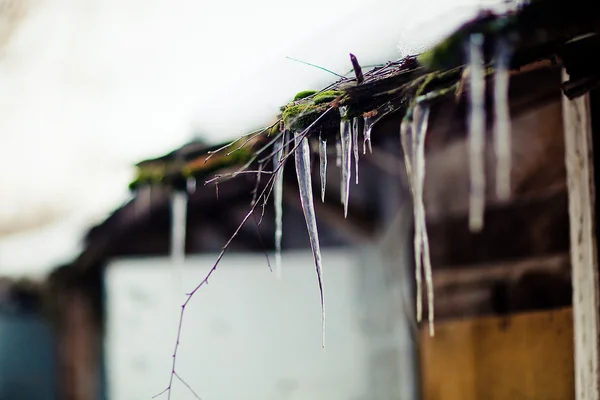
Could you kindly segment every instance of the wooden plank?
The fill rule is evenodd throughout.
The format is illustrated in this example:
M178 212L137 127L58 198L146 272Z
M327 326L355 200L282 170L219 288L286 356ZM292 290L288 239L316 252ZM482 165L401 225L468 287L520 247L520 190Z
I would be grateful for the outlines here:
M430 337L426 329L420 330L422 392L424 400L492 400L521 399L567 400L574 399L574 365L572 348L573 334L572 312L570 308L551 311L519 314L508 317L493 317L441 322L436 325L436 337Z
M540 257L533 257L509 261L494 262L479 264L453 267L447 270L440 266L434 277L434 288L437 292L451 289L456 287L489 285L499 281L515 280L525 273L532 271L562 272L569 270L569 256L565 253L561 253Z
M573 299L576 385L577 400L600 400L599 342L598 268L595 231L595 196L592 145L592 133L589 94L570 101L563 95L563 118L565 141L565 156L567 171L567 180L569 196L569 205ZM568 78L563 70L564 81Z
M512 260L533 257L540 257L561 252L568 252L570 247L569 236L568 196L566 188L562 191L557 192L547 198L534 201L508 205L502 208L486 208L485 230L476 235L469 231L466 217L448 219L437 223L428 223L432 262L436 269L460 267L469 264L479 264L495 260ZM562 158L564 153L560 152L557 156ZM553 163L562 162L554 158Z

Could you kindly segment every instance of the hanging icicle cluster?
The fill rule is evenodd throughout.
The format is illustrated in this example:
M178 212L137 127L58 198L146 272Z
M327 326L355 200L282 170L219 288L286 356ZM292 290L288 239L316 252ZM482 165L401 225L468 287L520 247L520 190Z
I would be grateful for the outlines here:
M256 188L253 193L252 210L261 202L263 208L272 192L274 203L274 222L275 272L278 279L282 278L283 193L284 167L290 156L294 158L301 203L315 264L321 299L323 338L324 346L325 306L323 290L323 269L313 196L311 168L311 141L318 156L321 202L325 201L327 182L328 146L335 150L335 165L340 168L340 200L345 218L348 214L351 182L359 183L360 146L364 155L372 152L372 133L374 126L386 116L399 111L406 112L399 128L409 186L414 206L414 240L417 320L421 322L424 312L422 286L426 287L429 333L434 334L434 300L432 272L424 202L425 162L425 140L428 130L431 105L438 98L462 94L462 81L467 81L469 172L470 185L469 210L469 227L474 232L483 228L486 187L485 159L486 139L486 74L494 67L494 147L496 163L496 198L506 200L510 195L511 148L508 92L511 51L511 41L496 37L493 64L486 64L484 54L486 34L470 33L463 42L465 61L463 66L441 71L423 71L413 56L363 73L355 57L351 55L356 78L350 83L346 78L324 91L304 91L295 96L294 100L283 107L280 120L272 126L245 136L230 144L207 152L201 163L196 160L188 161L185 167L190 175L195 171L210 172L226 166L243 164L230 178L245 172L255 172L257 176ZM185 254L185 226L187 199L186 191L176 190L172 197L172 260L180 264ZM154 180L162 181L171 173L157 163L143 170L146 175L140 174L139 181ZM261 174L270 174L266 190L258 194ZM246 150L248 142L260 144L259 150ZM211 157L228 148L232 150L210 162ZM272 172L263 170L264 163L273 163ZM195 182L188 181L188 191L195 189ZM216 184L224 174L207 181ZM257 171L248 171L249 165L257 165ZM268 157L256 157L267 150Z
M429 250L429 243L427 231L423 194L425 174L425 138L428 128L430 108L426 101L416 103L406 114L402 121L400 128L400 135L409 186L413 199L414 221L414 245L415 261L416 299L416 314L418 323L422 318L422 280L424 272L428 298L428 316L430 335L434 335L434 300L432 272Z
M328 163L327 148L329 143L334 142L336 162L341 171L340 184L340 201L347 218L354 160L354 183L359 184L360 139L362 134L362 151L372 153L371 135L374 126L385 116L406 108L407 101L383 103L376 108L358 115L339 102L345 92L328 90L322 92L308 91L299 93L291 103L284 107L281 121L268 131L276 136L268 142L272 145L272 188L275 218L275 270L278 280L282 275L283 178L285 164L290 155L294 157L301 202L315 263L321 297L323 337L324 344L325 306L323 291L323 269L313 200L309 140L315 140L315 151L318 155L321 202L325 201ZM400 134L408 180L414 206L414 224L415 279L417 288L416 315L419 322L423 317L423 304L422 285L426 286L427 302L427 317L430 333L434 335L434 300L432 272L423 193L425 176L425 140L429 124L430 104L435 98L445 96L458 90L460 70L424 75L417 80L418 85L407 83L415 93L400 126ZM484 35L471 34L466 44L466 65L462 73L468 80L468 111L469 173L471 185L469 208L469 226L474 232L482 229L485 198L485 85L486 72L483 53ZM498 198L505 199L510 195L510 128L508 102L508 92L510 49L507 41L499 40L495 53L494 128L494 146L497 163L496 193ZM180 259L182 235L181 221L182 195L173 196L173 259ZM334 134L327 134L324 130L326 124L331 130L331 121L337 119L339 130ZM338 117L328 120L327 124L319 120L329 112L337 109ZM260 163L257 180L262 168Z
M509 95L510 70L544 59L555 60L559 48L575 38L597 31L596 4L588 0L578 3L578 13L590 18L580 25L573 15L560 15L561 2L531 1L503 14L486 12L467 23L431 50L419 55L384 64L363 72L355 56L350 55L355 79L336 74L341 79L322 91L303 91L283 107L280 117L274 125L246 135L233 142L202 154L187 155L180 163L169 163L171 155L138 166L138 175L131 188L156 183L176 188L171 199L173 217L171 258L179 264L185 253L187 195L180 185L182 177L208 178L209 174L235 167L235 173L222 173L207 181L216 185L222 177L232 178L245 173L255 173L257 179L250 210L221 251L213 268L188 296L181 313L180 327L185 306L197 290L206 283L234 238L260 204L264 208L272 193L274 198L276 276L281 278L284 167L290 156L294 158L300 198L314 260L320 293L323 347L325 343L325 308L322 261L315 210L311 170L311 144L316 145L314 152L318 153L321 201L325 201L327 181L328 147L335 150L335 164L341 170L339 199L343 207L344 217L348 215L353 159L355 184L359 183L360 140L362 135L363 156L373 152L371 140L374 126L387 115L398 112L405 113L399 127L405 167L414 207L414 240L417 320L422 321L424 312L422 286L426 286L428 331L434 335L434 303L433 282L424 195L426 164L426 141L434 100L441 98L461 100L464 92L467 96L467 130L470 191L468 213L469 228L475 233L483 229L486 199L486 164L487 109L493 110L493 144L495 163L495 197L503 202L511 197L511 137ZM174 353L169 394L175 370L176 347ZM488 90L487 79L493 73L493 91ZM259 192L262 174L269 177ZM188 180L188 191L196 185ZM485 106L488 100L493 100L493 107ZM262 168L272 163L272 171Z

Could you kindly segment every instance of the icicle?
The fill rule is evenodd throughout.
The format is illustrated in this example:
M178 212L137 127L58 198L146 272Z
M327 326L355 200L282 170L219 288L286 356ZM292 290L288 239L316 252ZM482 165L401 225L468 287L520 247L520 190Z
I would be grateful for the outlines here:
M344 216L347 217L351 171L352 138L351 131L351 126L349 121L343 119L346 111L346 107L340 107L340 114L342 118L340 129L341 140L342 162L341 201L344 207Z
M171 195L172 215L171 240L171 258L174 264L181 265L185 258L186 227L187 211L187 203L188 197L187 193L180 191L176 191Z
M401 144L403 152L406 171L409 188L412 194L412 163L411 152L412 148L410 134L411 134L410 129L410 117L408 114L401 120L400 130L400 134Z
M374 117L364 117L364 133L363 154L366 154L366 149L368 144L369 151L372 155L371 137L371 133L373 126L375 122Z
M422 104L417 104L414 115L413 128L413 146L415 149L413 163L413 185L414 189L413 194L417 218L414 226L419 226L418 238L420 250L418 255L422 256L422 264L424 273L427 292L428 304L428 317L430 336L434 336L434 299L432 275L432 270L430 258L429 245L426 223L425 210L423 196L425 173L425 139L428 127L429 114L430 110L428 105ZM417 240L417 232L415 232L415 240Z
M274 181L274 201L275 223L275 270L277 279L281 279L282 274L281 261L282 222L283 216L283 174L284 166L282 162L284 155L284 144L287 136L284 132L282 135L281 141L276 141L274 144L276 152L273 157L273 170L276 170L279 166Z
M416 196L415 177L414 171L416 166L414 166L416 149L414 145L416 142L411 131L411 116L412 110L409 110L403 119L400 128L401 144L402 144L408 183L413 199L414 227L415 232L413 244L414 246L415 268L416 296L416 316L417 322L421 322L422 318L422 270L421 263L422 259L421 254L422 247L421 245L420 222L417 201L415 201Z
M320 247L313 200L310 166L310 153L308 139L301 136L301 133L296 132L295 135L296 148L295 153L295 163L301 202L309 236L311 247L313 253L318 280L320 293L322 314L322 346L325 347L325 308L322 279L322 267Z
M342 153L343 155L341 144L341 129L339 137L336 137L336 141L335 145L336 151L336 167L340 168L341 171L342 161ZM343 203L343 195L344 193L343 180L341 177L340 182L340 202Z
M359 125L359 121L356 116L352 121L352 142L354 155L355 169L355 182L358 186L359 180L359 175L358 177L359 167L359 150L358 141Z
M320 167L321 189L321 197L323 203L325 199L326 184L327 172L327 140L324 136L320 135L319 138L319 153Z
M370 116L365 116L364 119L363 135L364 137L363 150L363 154L366 154L366 149L367 143L370 153L372 154L371 135L373 127L383 118L388 115L398 110L398 106L391 103L387 103L387 104L377 109L376 112L369 113Z
M511 185L510 181L511 167L511 135L510 118L508 100L509 74L511 51L506 39L501 39L497 42L496 55L496 61L494 79L494 115L495 119L494 130L494 145L496 160L496 193L499 200L507 200L510 196Z
M339 139L336 142L336 167L341 167L342 163L342 156L341 139L337 138Z
M258 165L255 186L252 192L252 195L251 206L254 206L257 200L258 192L262 175L263 164L259 163ZM263 204L263 212L262 210L260 221L261 219L261 222L263 217L265 208Z
M485 161L484 157L485 145L485 80L483 62L483 34L472 34L469 39L468 54L468 65L470 70L469 99L470 106L469 113L469 163L471 188L469 206L469 229L474 232L482 230L485 202Z
M197 181L195 177L189 177L186 182L186 189L188 194L192 194L195 193L197 186Z

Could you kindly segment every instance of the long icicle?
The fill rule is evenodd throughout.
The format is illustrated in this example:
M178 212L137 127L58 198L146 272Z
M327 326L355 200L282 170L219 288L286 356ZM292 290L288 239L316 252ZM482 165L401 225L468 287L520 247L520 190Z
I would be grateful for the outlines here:
M341 131L342 127L340 127L340 132L338 136L337 135L335 144L336 152L336 167L340 168L340 201L343 205L344 194L343 175L342 176L343 169L341 168L343 161L343 154L341 142Z
M354 117L352 121L352 143L354 156L355 168L355 184L358 185L359 181L359 147L358 143L359 123L358 117Z
M485 203L485 160L484 156L485 148L485 79L483 63L483 46L484 38L482 34L473 34L469 36L468 51L468 65L470 70L469 89L469 130L468 134L469 148L469 160L470 182L471 186L469 204L469 227L472 232L479 232L483 227L483 223Z
M421 314L418 320L419 323L422 319L423 299L422 293L423 265L422 259L423 255L422 236L422 227L419 208L418 194L419 190L418 185L419 162L418 155L418 144L417 139L418 131L417 122L420 117L421 109L420 107L413 107L411 115L411 128L410 132L411 136L411 148L412 174L411 178L412 184L413 206L414 214L414 239L415 261L415 274L419 276L419 290L421 293L419 296L421 303Z
M295 155L295 164L299 188L301 203L306 223L317 274L320 293L322 317L322 347L325 348L325 306L323 288L321 254L315 213L313 201L312 186L310 168L310 149L307 137L302 137L302 133L295 132L295 139L296 146Z
M416 149L412 147L415 143L413 134L411 131L411 120L412 110L408 110L406 115L403 119L400 126L400 134L404 157L407 179L413 200L414 224L414 228L415 232L414 237L415 276L416 292L416 316L417 322L421 322L422 318L422 281L421 252L420 237L420 221L418 216L417 205L415 201L414 163L415 159L414 155Z
M188 194L182 191L175 190L171 197L172 207L171 251L171 258L174 264L178 267L182 265L185 259L186 226L187 214L187 206Z
M511 55L511 50L507 40L502 38L497 41L496 56L496 61L494 77L494 146L496 158L496 193L499 200L505 201L510 197L511 189L511 135L510 116L508 98L510 61Z
M338 138L336 141L335 148L336 146L336 167L341 167L342 165L342 155L341 142L341 138Z
M346 130L346 125L344 121L342 121L340 127L340 142L341 154L340 152L341 158L340 169L341 173L340 178L340 201L343 206L345 203L346 181L345 176L345 172L346 172L344 168L345 164L345 147L343 137L343 132L345 128Z
M423 195L426 166L425 165L425 139L427 133L430 109L428 105L424 104L419 104L415 107L420 111L415 113L417 117L413 129L414 141L416 142L415 167L415 180L412 184L416 187L414 193L420 228L420 243L422 247L423 267L427 292L428 304L428 318L430 335L434 336L434 296L429 244L427 229Z
M319 138L319 162L320 168L321 190L321 197L323 203L325 200L326 185L327 171L327 138L320 133Z
M342 152L342 180L341 184L342 190L342 202L344 209L344 216L347 217L351 172L351 162L352 146L351 127L350 122L344 118L346 110L346 107L340 107L340 116L342 117L340 125L341 144Z
M281 136L281 141L276 141L274 144L276 151L273 157L273 171L280 165L282 166L277 170L274 182L274 202L275 224L275 270L277 279L281 279L282 275L281 249L282 235L283 209L283 177L284 165L281 165L284 156L284 145L287 135L285 131Z

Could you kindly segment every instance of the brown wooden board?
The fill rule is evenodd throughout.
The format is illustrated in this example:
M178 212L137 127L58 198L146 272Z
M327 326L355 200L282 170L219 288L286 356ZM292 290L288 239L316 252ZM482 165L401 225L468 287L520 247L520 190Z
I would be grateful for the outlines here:
M489 317L441 322L436 325L436 336L430 337L427 328L420 331L420 349L422 392L424 400L490 400L523 399L566 400L575 399L573 344L573 324L571 307L558 310L518 314L505 317Z

